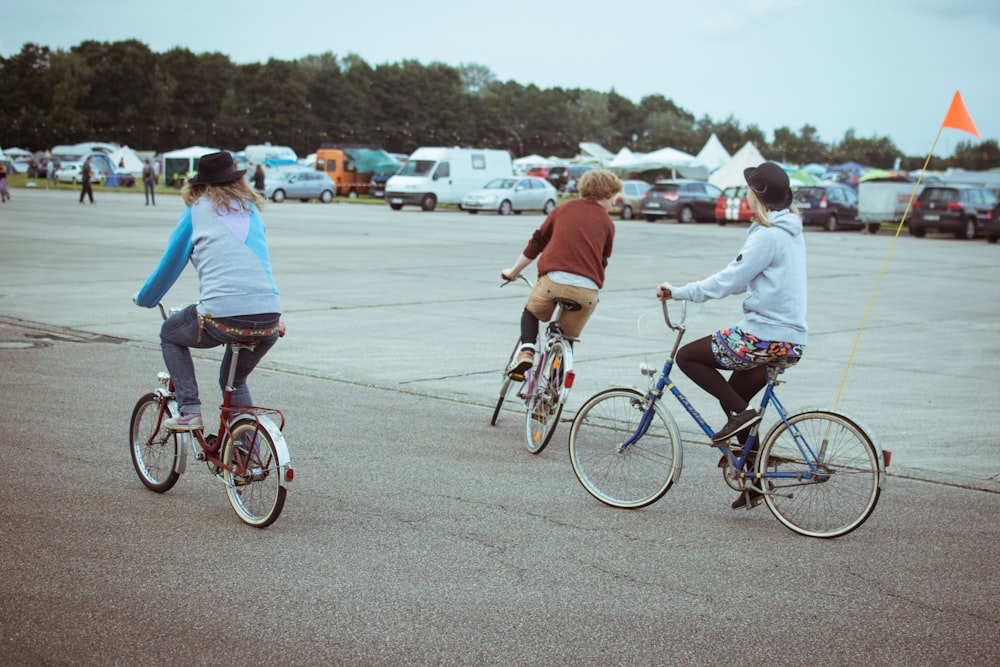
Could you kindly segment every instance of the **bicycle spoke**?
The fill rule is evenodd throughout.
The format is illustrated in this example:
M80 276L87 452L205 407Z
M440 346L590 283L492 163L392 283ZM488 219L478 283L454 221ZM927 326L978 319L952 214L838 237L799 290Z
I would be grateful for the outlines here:
M776 517L789 528L804 535L819 537L836 537L854 530L869 517L877 502L883 481L877 449L864 431L847 417L831 412L811 411L792 416L788 420L790 427L779 423L761 448L761 472L765 477L761 482L766 492L765 500ZM823 452L821 461L813 454Z

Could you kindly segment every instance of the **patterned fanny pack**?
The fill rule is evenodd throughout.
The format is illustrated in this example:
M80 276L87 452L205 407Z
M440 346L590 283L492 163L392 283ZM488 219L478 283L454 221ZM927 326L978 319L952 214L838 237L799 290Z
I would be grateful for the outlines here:
M201 333L206 325L215 330L226 334L244 339L253 339L266 338L279 333L279 328L277 325L270 328L257 328L257 329L233 327L225 324L214 319L209 314L203 315L199 315L199 324L200 322L199 339Z

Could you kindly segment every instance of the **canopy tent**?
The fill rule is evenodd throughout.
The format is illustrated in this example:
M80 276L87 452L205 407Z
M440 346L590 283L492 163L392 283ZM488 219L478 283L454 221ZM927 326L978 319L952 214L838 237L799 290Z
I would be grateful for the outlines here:
M584 163L595 163L606 167L613 159L616 156L599 144L591 142L580 142L578 145L581 152L577 157L575 162Z
M801 170L789 173L790 184L792 187L804 185L813 185L819 183L819 179L811 173Z
M734 154L730 160L716 171L708 178L708 182L722 189L729 187L745 185L746 182L743 173L746 168L755 167L766 161L760 152L752 142L748 142Z
M717 170L727 162L732 157L722 144L714 132L696 156L695 161L706 168L711 172Z
M395 174L402 165L400 161L382 149L362 148L344 148L359 173L384 174Z
M0 154L6 155L9 159L13 159L16 157L31 157L32 153L24 149L14 147L3 150L0 150Z
M163 154L163 172L166 185L172 185L187 179L189 175L196 171L197 164L201 157L210 153L219 152L219 149L200 146L193 146L168 152Z
M676 176L678 171L684 176L694 178L707 176L707 170L697 163L695 156L673 148L668 147L646 154L636 154L626 147L621 149L608 164L607 167L619 173L627 174L668 169L672 172L672 176Z

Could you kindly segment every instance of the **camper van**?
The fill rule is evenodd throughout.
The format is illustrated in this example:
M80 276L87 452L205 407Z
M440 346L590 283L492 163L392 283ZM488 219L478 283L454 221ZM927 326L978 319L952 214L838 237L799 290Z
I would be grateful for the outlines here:
M466 194L480 188L493 178L513 176L512 158L506 150L462 148L423 147L417 149L407 160L400 171L387 181L385 198L392 210L401 210L404 205L419 205L425 211L433 211L438 203L458 204Z

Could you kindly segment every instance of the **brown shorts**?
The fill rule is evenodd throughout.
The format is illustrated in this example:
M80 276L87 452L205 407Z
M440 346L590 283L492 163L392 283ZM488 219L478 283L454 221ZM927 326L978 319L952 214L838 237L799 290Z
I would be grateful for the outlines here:
M577 339L598 304L598 290L566 285L554 282L544 275L538 279L527 300L526 309L540 320L548 322L554 311L556 298L569 299L581 304L581 309L576 311L564 311L560 319L563 329L567 336Z

